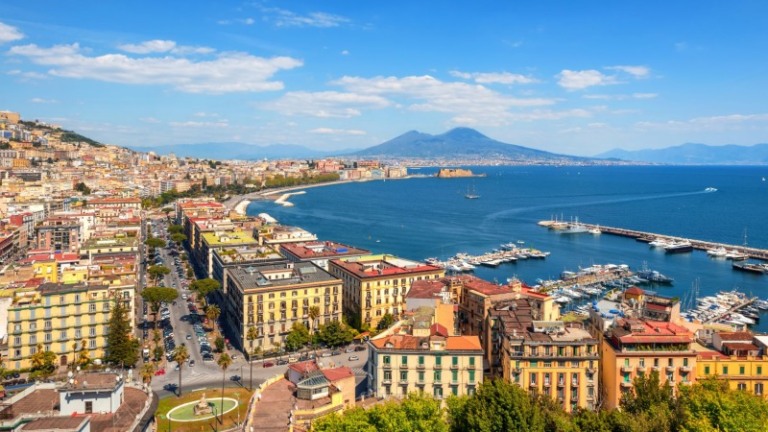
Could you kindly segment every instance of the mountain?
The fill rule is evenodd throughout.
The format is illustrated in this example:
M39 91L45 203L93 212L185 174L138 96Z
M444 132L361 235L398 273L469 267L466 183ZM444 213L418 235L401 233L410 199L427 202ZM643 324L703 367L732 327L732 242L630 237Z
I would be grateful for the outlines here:
M538 160L555 161L583 161L589 159L551 153L511 144L504 143L490 138L471 128L456 128L439 135L432 135L415 131L411 131L378 145L354 153L354 155L369 157L373 156L454 159L502 159L524 161Z
M278 144L263 146L233 142L212 142L208 143L182 144L148 147L141 147L137 146L131 147L133 150L145 152L153 151L160 155L166 155L172 153L180 157L190 157L204 159L226 160L231 159L249 160L268 159L298 159L324 157L329 152L321 152L297 145L288 145Z
M615 158L630 161L638 161L654 163L700 165L759 165L768 164L768 144L756 144L751 146L729 145L715 146L693 143L687 143L682 145L659 149L649 149L630 151L619 149L615 149L595 156L601 158Z

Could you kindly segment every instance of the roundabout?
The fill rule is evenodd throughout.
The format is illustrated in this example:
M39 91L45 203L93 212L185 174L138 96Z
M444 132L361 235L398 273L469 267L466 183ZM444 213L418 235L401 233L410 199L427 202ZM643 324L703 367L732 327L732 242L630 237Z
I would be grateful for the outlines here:
M208 400L204 397L199 401L188 402L178 406L168 411L167 416L171 421L178 422L195 422L214 418L217 416L221 416L237 408L239 403L236 399L225 397L222 404L222 398L216 398ZM199 409L201 403L210 408L205 414L199 414L197 408Z

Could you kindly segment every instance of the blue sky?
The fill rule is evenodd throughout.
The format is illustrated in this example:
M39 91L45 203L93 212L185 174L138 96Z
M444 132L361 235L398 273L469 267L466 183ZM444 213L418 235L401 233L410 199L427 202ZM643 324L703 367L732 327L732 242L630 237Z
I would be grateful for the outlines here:
M437 134L457 126L473 127L494 139L569 155L592 155L614 148L635 149L664 147L690 142L749 145L768 141L768 36L768 1L476 1L472 2L400 1L381 2L367 1L150 1L116 2L92 1L57 2L30 0L3 4L0 25L0 110L19 111L23 118L53 122L106 143L133 146L232 141L256 144L296 144L327 150L369 147L411 130Z

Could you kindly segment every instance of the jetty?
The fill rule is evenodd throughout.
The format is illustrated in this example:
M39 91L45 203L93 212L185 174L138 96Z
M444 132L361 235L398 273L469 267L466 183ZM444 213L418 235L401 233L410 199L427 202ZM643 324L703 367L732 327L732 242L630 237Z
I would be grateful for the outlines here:
M591 224L580 222L580 224L589 230L598 230L602 233L612 235L630 238L640 241L650 241L658 239L670 242L689 242L694 249L705 251L710 250L717 249L722 247L730 251L736 251L744 254L751 258L763 260L768 260L768 250L750 247L743 245L735 245L692 239L624 228L613 227L602 225ZM549 226L551 221L543 221L538 223L543 226Z

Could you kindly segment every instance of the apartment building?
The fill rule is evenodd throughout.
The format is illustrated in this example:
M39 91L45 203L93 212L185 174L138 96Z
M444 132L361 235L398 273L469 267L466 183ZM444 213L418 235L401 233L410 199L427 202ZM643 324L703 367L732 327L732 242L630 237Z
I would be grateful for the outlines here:
M111 307L116 298L120 299L128 311L128 319L134 322L134 311L135 289L131 287L112 288L104 285L45 283L34 289L23 290L16 293L8 311L8 357L6 365L12 369L31 368L31 357L37 350L40 344L45 351L53 351L57 357L57 365L66 366L74 360L73 344L85 342L91 359L103 358L106 342L106 337Z
M496 370L507 381L518 385L536 395L542 395L552 398L566 411L572 412L578 408L595 409L599 394L599 381L598 366L600 361L598 340L578 324L566 324L561 321L546 321L537 319L538 313L532 299L520 298L498 306L489 312L489 325L492 329L492 370Z
M768 389L768 355L766 355L766 347L768 343L768 336L760 335L754 335L748 332L716 332L712 339L714 349L701 350L697 353L696 366L696 374L697 378L712 377L727 380L731 389L746 391L760 396L767 397L766 389Z
M227 270L227 289L222 316L228 328L232 329L234 337L229 340L239 347L251 351L253 347L261 347L263 351L273 350L282 346L294 323L299 322L309 328L316 328L320 325L332 321L340 321L342 310L342 285L340 280L311 263L295 263L286 260L263 264L252 264L246 267L235 267ZM310 323L309 309L315 305L321 311L316 323ZM249 327L255 327L257 336L253 343L246 339Z
M371 254L371 251L331 241L309 241L311 242L283 243L279 245L281 254L291 261L296 262L311 262L327 271L328 271L328 261L348 257L357 257Z
M343 281L344 291L343 303L348 321L352 326L359 328L364 324L372 328L376 327L383 316L388 313L398 319L405 307L405 297L413 282L428 279L436 280L444 276L444 270L439 267L384 254L382 255L368 255L360 257L336 259L329 261L329 272Z

